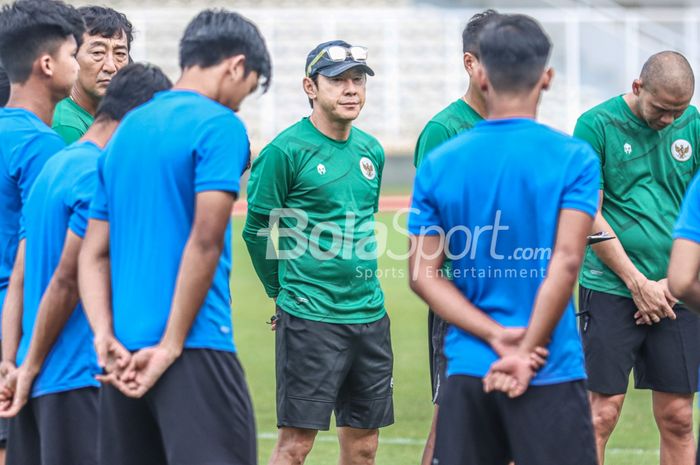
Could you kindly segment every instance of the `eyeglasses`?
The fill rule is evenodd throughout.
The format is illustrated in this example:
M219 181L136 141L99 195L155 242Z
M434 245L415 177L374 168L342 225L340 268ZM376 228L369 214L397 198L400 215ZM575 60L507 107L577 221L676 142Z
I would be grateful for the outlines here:
M321 60L325 54L328 59L334 62L340 62L345 61L349 56L353 61L366 62L368 54L368 50L366 47L356 46L345 47L340 45L333 45L335 46L330 46L320 51L309 64L307 67L306 73L307 77L310 77L313 66Z

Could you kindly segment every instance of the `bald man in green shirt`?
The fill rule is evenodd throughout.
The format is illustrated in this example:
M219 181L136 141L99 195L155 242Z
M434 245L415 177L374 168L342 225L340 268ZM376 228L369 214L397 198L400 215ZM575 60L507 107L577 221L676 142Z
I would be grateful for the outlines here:
M660 455L662 465L690 465L695 463L695 448L692 429L692 401L697 385L700 356L700 318L693 314L670 293L666 278L674 224L686 189L700 166L700 117L695 107L689 105L694 92L694 75L688 61L679 53L667 51L651 55L628 93L613 98L584 113L578 120L574 135L589 142L601 158L601 209L594 223L594 232L604 231L617 238L589 247L580 274L581 335L583 340L599 460L603 465L605 447L622 410L630 372L634 368L635 388L652 390L653 409L661 440Z

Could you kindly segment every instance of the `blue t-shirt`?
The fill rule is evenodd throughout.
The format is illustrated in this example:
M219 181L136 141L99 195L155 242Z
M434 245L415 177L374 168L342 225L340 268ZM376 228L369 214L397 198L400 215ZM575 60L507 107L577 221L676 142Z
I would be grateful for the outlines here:
M684 239L700 243L700 175L697 175L692 181L687 191L683 201L680 214L675 226L673 234L673 239Z
M683 201L680 214L675 226L673 234L673 239L684 239L700 243L700 175L696 175L687 191ZM698 376L700 380L700 367L698 370Z
M588 144L528 119L506 119L483 122L432 152L422 164L416 176L408 230L414 235L434 235L443 230L453 265L452 280L466 298L500 324L507 327L523 327L528 325L537 292L544 278L553 251L560 209L576 209L594 217L598 205L599 161ZM574 307L571 300L552 335L547 363L531 382L536 385L553 384L585 378L583 353L576 327ZM452 325L446 335L445 352L448 362L448 375L466 375L483 377L498 357L488 343Z
M237 195L241 176L249 162L249 142L244 125L232 110L195 92L172 90L157 94L153 100L130 113L122 122L98 162L98 185L90 213L91 218L109 222L114 324L116 337L131 351L156 344L161 340L169 316L182 254L193 225L196 194L205 191L226 191ZM226 231L224 246L214 277L212 285L185 341L185 347L235 351L232 332L229 280L231 268L231 226L230 221Z
M94 143L86 142L69 146L48 160L38 177L23 208L24 221L22 234L25 240L25 262L24 307L22 326L23 333L17 356L17 363L21 364L26 357L41 300L59 263L68 229L82 238L85 233L91 198L94 194L96 182L96 166L101 150ZM82 307L79 303L69 318L44 362L42 369L33 386L32 397L92 386L99 387L94 375L100 373L93 344L93 335Z
M30 111L18 108L0 108L0 310L3 305L17 250L22 206L26 200L33 182L49 157L65 147L63 140L48 126Z

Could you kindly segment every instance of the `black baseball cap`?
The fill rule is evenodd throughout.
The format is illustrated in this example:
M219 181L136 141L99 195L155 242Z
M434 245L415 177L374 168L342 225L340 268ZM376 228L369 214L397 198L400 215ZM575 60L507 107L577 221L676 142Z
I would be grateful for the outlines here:
M334 40L327 42L321 43L309 53L306 60L305 73L309 77L320 74L326 77L334 77L339 75L350 69L358 67L370 76L374 76L374 71L367 65L365 61L358 61L348 54L344 61L334 61L330 59L324 54L319 57L323 50L332 46L339 46L350 49L351 45L344 41L340 40ZM309 65L315 61L309 70Z

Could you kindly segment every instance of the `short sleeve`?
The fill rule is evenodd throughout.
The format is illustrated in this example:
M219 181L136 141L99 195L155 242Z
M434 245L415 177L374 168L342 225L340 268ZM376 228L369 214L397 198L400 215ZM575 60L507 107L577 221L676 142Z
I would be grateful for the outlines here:
M408 229L410 234L415 235L435 235L439 233L440 228L444 229L436 200L434 197L434 182L432 165L431 161L426 160L418 170L414 183L411 207L408 219Z
M252 165L250 178L248 182L248 208L256 213L268 215L275 208L283 208L294 178L294 169L290 157L276 146L271 144L264 148L260 154L254 161Z
M84 134L80 129L72 126L64 125L58 125L53 127L54 131L62 138L67 145L72 144L80 139Z
M696 176L692 182L686 194L682 204L680 215L676 223L673 235L673 239L685 239L700 243L700 176Z
M593 149L598 158L601 169L601 173L604 165L605 157L605 136L603 130L599 126L592 114L586 113L579 118L575 127L573 135L577 138L587 142ZM601 174L598 189L603 189L604 185L604 180Z
M450 133L444 125L431 121L427 123L427 124L420 135L415 148L414 157L414 165L418 168L427 154L451 138Z
M207 121L200 129L200 137L196 140L195 153L195 191L198 193L206 191L226 191L237 195L240 190L240 178L248 166L250 159L250 147L247 132L243 124L232 112L230 115L222 115Z
M596 215L599 203L600 166L593 150L586 144L581 144L581 148L578 151L569 167L566 177L566 183L562 198L561 209L572 209L581 211L593 217Z
M11 161L11 165L10 170L19 187L22 204L25 204L32 186L47 160L55 154L65 148L64 142L55 133L41 133L28 142L23 150L17 152Z
M109 221L109 211L108 198L104 178L104 164L108 151L104 151L99 157L97 163L97 169L94 178L94 191L89 208L89 218L105 221Z
M73 186L71 199L69 225L70 230L83 239L87 228L88 220L90 214L90 210L91 200L94 194L96 186L96 174L94 170L90 170L78 178Z

